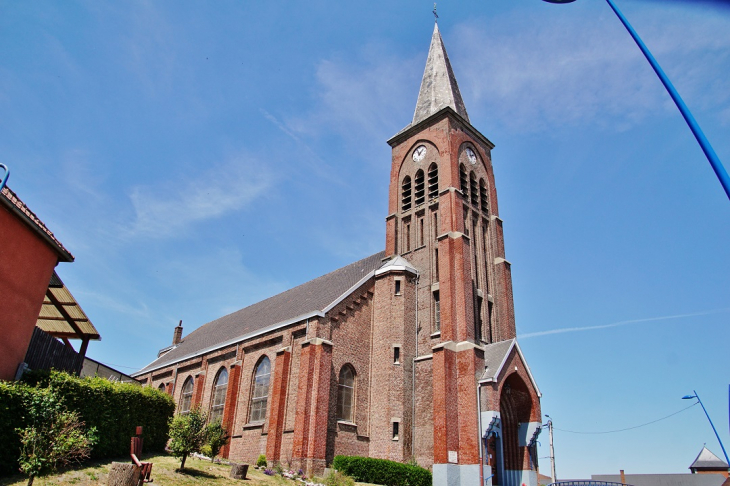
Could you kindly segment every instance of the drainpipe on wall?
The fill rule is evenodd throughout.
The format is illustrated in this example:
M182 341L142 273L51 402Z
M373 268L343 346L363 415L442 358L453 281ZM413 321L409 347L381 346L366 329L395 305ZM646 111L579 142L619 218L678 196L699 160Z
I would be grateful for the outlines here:
M421 275L417 272L415 280L415 353L412 359L412 407L411 430L411 453L412 457L415 457L415 436L416 408L416 364L415 360L418 355L418 332L419 328L418 319L418 284Z

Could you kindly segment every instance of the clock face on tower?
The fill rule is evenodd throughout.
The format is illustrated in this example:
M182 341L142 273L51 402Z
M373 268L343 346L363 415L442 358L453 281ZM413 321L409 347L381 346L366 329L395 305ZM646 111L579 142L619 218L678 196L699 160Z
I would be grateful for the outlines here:
M426 154L427 150L426 146L424 145L420 145L414 150L413 155L413 159L415 162L419 162L423 160Z
M472 149L468 147L465 151L467 156L468 161L473 165L475 165L477 161L477 158L475 153Z

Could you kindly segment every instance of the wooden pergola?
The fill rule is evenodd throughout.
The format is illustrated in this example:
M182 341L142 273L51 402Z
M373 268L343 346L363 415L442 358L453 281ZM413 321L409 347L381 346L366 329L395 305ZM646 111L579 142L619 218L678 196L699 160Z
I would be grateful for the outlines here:
M52 336L62 340L65 345L73 349L69 339L80 339L81 343L78 353L84 358L90 340L101 340L100 335L80 306L58 275L54 271L46 293L36 326Z

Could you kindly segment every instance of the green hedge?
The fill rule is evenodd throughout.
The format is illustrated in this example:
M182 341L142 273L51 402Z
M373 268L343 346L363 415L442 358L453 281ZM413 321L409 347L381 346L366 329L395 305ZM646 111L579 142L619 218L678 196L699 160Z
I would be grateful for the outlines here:
M174 413L175 405L171 397L151 387L142 387L127 383L112 382L102 378L79 378L65 373L52 371L28 373L24 379L25 383L0 383L0 474L9 474L17 471L17 462L20 444L15 428L24 428L32 422L33 411L39 407L48 407L50 403L57 402L68 409L79 412L87 427L96 427L99 441L92 450L91 458L117 457L128 455L130 450L130 438L134 435L136 426L143 426L144 452L164 450L168 433L168 420Z
M353 456L343 456L337 455L334 459L332 467L337 470L353 477L359 482L364 482L389 486L432 486L432 472L418 466L409 465L387 460Z

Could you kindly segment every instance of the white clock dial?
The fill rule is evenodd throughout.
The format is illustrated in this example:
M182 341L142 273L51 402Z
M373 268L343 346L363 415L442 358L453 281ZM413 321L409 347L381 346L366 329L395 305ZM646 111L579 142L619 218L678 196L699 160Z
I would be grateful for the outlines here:
M473 165L475 165L477 161L477 158L475 152L470 148L466 148L465 153L466 151L467 158L469 162Z
M418 146L413 153L413 159L415 162L419 162L424 159L424 158L426 154L427 150L426 146L422 145Z

